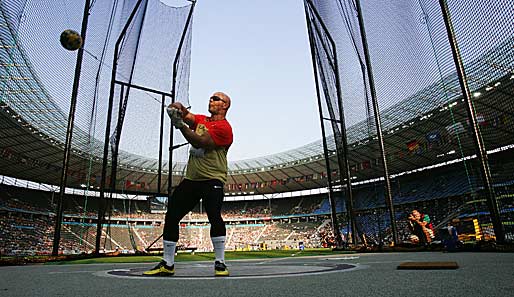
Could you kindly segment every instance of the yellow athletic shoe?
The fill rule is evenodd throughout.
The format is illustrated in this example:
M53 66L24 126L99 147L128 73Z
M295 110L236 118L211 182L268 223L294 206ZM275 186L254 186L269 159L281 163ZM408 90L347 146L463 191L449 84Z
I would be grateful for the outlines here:
M162 260L161 261L161 262L155 266L155 267L150 270L144 272L143 275L150 276L173 276L175 272L174 265L170 266L166 265L166 261Z
M219 261L215 261L215 276L229 276L229 272L225 264Z

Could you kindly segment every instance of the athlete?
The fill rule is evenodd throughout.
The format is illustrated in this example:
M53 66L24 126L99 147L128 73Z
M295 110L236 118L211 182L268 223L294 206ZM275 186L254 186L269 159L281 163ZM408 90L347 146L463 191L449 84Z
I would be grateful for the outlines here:
M196 114L192 113L180 103L176 102L168 106L167 110L174 127L179 130L191 146L185 177L179 184L169 199L163 234L164 257L158 265L143 274L149 276L171 276L175 274L174 263L175 251L179 237L179 221L202 199L211 226L210 234L215 253L214 276L228 276L229 272L225 264L224 256L225 252L226 226L221 215L222 204L224 197L224 184L226 183L228 166L227 159L227 153L233 141L232 127L226 119L227 112L231 105L231 98L223 92L215 92L209 99L209 109L210 116Z

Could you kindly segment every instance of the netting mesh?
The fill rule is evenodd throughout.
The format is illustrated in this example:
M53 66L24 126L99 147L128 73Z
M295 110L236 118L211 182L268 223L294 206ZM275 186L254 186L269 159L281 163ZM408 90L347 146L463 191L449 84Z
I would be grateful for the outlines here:
M334 201L342 234L358 233L361 241L380 245L392 241L391 225L396 222L401 240L407 240L406 215L415 207L430 215L437 229L456 219L476 222L475 237L494 238L488 195L469 117L439 3L423 0L405 1L305 0L308 27L323 100L321 109L328 142L330 171L314 168L309 176L299 170L303 152L296 151L285 159L265 158L235 165L240 172L230 176L232 189L239 192L262 185L272 192L289 191L311 179L311 187L324 187L328 176L333 177L333 187L344 186L344 178L351 178L356 227L350 228L346 194L339 194ZM59 180L77 52L64 51L57 38L65 28L80 31L84 1L12 0L0 2L0 98L2 143L2 171L27 180L53 184ZM487 152L486 164L492 175L492 188L507 239L513 240L513 191L514 106L512 102L514 78L514 12L508 0L480 0L469 2L447 0L448 8L471 96L480 138ZM96 190L99 185L115 42L137 1L133 0L91 1L76 115L68 185ZM102 231L103 249L112 250L119 246L135 248L134 227L127 214L140 212L129 193L157 192L157 165L160 113L170 100L154 93L117 85L114 90L113 116L108 135L119 148L116 189L128 199L113 202L110 211L114 218L109 230ZM188 106L192 21L183 30L192 7L169 7L156 0L144 0L120 47L116 77L119 81L173 93L174 99ZM64 208L74 217L62 227L63 240L82 238L82 250L91 250L95 228L95 216L101 202L87 197L66 199ZM187 154L187 146L174 150L172 171L174 185L181 179ZM255 208L271 215L274 207L282 208L280 214L290 214L292 208L274 201L271 193L266 201L256 201ZM167 192L169 121L164 121L164 160L161 193ZM396 216L392 222L386 202L384 158L387 162ZM332 207L323 201L305 203L315 216L329 214ZM374 98L377 102L384 141L385 157L381 154L374 112ZM149 234L144 244L158 237L159 228L146 228ZM176 145L185 141L175 132L172 143ZM361 41L364 31L359 23L359 6L367 42ZM123 129L113 132L122 118ZM77 210L83 216L77 223ZM311 156L320 157L315 148ZM37 214L49 221L51 216ZM299 210L304 198L296 205ZM276 166L288 163L286 168Z
M135 29L135 25L127 33L127 37L120 52L118 80L127 82L153 89L167 92L171 92L174 73L173 65L190 7L180 8L169 7L158 1L149 1L144 18L144 27ZM127 105L126 114L127 119L138 119L125 122L123 128L130 132L125 134L121 146L129 148L131 152L144 156L157 156L159 149L155 140L159 138L159 125L161 106L161 96L137 90L130 90L130 104ZM185 43L180 54L179 67L177 71L176 99L185 105L189 105L188 91L189 85L189 64L191 32L189 28ZM169 121L166 121L166 131L169 131ZM166 105L170 103L171 98L167 97ZM137 50L137 60L132 52ZM149 146L148 143L155 143L155 146Z
M58 42L61 31L69 28L80 31L84 3L78 1L58 3L54 1L12 1L8 3L2 2L2 15L7 25L2 28L3 42L10 42L11 49L2 51L3 61L14 61L13 67L1 67L7 78L17 78L3 80L3 91L11 94L3 99L25 120L57 146L62 146L64 142L75 66L76 53L64 50ZM76 159L74 155L70 164L77 173L69 176L70 184L78 185L89 182L98 187L99 166L103 148L112 66L114 44L132 9L137 1L92 1L85 44L85 51L75 117L75 127L73 137L73 147L83 158ZM171 93L173 78L173 64L191 5L179 8L166 6L159 1L149 1L148 8L137 13L136 21L142 22L146 11L145 24L148 28L140 34L134 23L129 29L127 38L121 45L117 80L128 82L132 76L132 83ZM124 91L131 98L127 103L126 113L120 145L120 163L142 168L155 169L159 146L160 96L136 90ZM192 23L190 23L179 56L175 88L177 100L188 106L189 68ZM111 134L117 122L119 91L119 86L116 91L111 128ZM59 155L43 156L48 163L57 163ZM89 180L86 176L88 163L95 160ZM175 158L180 169L184 166L179 164L185 161L185 153ZM59 175L55 169L55 175L43 180L48 182ZM165 133L164 144L169 142L169 133ZM169 123L165 122L165 130L169 132ZM171 103L168 96L166 104Z
M77 52L65 50L58 41L61 32L70 28L80 33L85 2L81 1L2 1L0 5L2 50L0 50L2 107L14 111L16 115L41 142L53 144L54 148L39 148L32 139L26 146L12 136L13 150L20 155L30 154L34 159L33 169L15 173L21 177L52 184L60 178L61 166L73 85ZM96 190L100 187L102 159L115 43L138 0L112 0L108 1L91 1L85 41L72 140L72 154L68 174L68 185ZM157 0L143 0L119 48L117 63L116 80L137 85L167 93L175 92L175 98L188 107L189 103L188 95L192 22L189 22L183 41L182 37L192 5L181 7L169 7ZM159 153L160 117L162 107L171 103L171 98L148 92L116 85L114 89L114 100L109 136L111 147L109 151L109 165L112 161L113 149L119 148L116 189L120 192L157 191L157 161ZM161 188L165 193L168 188L166 177L170 167L167 162L170 133L169 121L164 120L162 182ZM175 184L180 180L187 156L187 147L174 151L173 161L176 175L173 180ZM86 198L84 203L72 203L71 207L85 214L89 213ZM134 211L127 202L113 211ZM176 133L174 143L185 142L180 134ZM107 175L107 185L113 179Z
M339 120L340 116L331 112L331 106L343 105L350 150L348 154L353 182L357 182L385 176L373 111L372 86L375 91L384 139L385 156L388 164L388 174L393 180L391 188L396 208L404 212L403 206L417 189L402 189L399 177L413 170L418 171L427 166L453 169L433 181L434 191L424 194L436 196L447 191L453 191L456 195L468 195L469 212L483 213L485 195L471 127L459 82L440 5L431 1L362 1L306 1L309 28L314 34L313 42L324 96L324 114L330 121ZM447 1L472 97L480 134L489 153L489 166L495 181L494 189L501 192L499 203L505 228L510 228L508 211L512 203L512 191L506 184L510 165L500 166L496 164L509 153L498 153L500 149L507 150L513 143L512 123L504 120L512 115L512 105L507 99L512 97L513 47L514 37L512 23L514 16L507 1L483 1L470 5L457 1ZM384 183L375 182L365 188L356 190L355 203L363 210L362 200L375 199L374 205L385 205ZM362 37L364 31L370 56L366 57ZM358 4L361 8L364 30L358 23ZM334 129L333 141L343 143L338 131ZM338 79L340 84L341 102L335 95ZM396 221L401 222L405 217L405 213L397 213ZM481 221L485 226L490 223L487 213ZM366 229L362 215L359 224L362 231ZM452 211L448 210L439 216L440 221ZM329 38L334 40L335 48L330 48ZM366 67L366 58L370 61L371 68ZM385 230L389 227L385 222L381 228ZM317 12L321 16L318 21L314 16ZM328 32L320 30L323 23ZM461 182L449 182L452 178ZM369 73L374 81L368 80Z

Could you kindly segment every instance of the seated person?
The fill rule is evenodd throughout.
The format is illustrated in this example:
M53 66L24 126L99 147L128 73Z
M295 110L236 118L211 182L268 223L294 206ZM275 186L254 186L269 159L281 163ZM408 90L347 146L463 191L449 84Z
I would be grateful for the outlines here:
M431 229L431 224L430 219L428 215L421 214L418 210L413 210L408 218L408 225L409 229L412 233L411 237L411 241L416 244L419 244L424 246L430 243L433 237L434 237L433 232Z
M452 226L450 221L446 227L439 230L438 230L442 240L443 245L447 251L453 251L457 249L459 247L460 243L458 236L457 229L453 226Z

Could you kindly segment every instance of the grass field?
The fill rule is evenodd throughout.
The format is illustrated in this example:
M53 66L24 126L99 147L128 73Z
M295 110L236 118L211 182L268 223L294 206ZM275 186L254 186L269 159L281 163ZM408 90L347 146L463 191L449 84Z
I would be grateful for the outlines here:
M354 253L350 251L333 251L330 249L307 249L303 251L295 250L278 250L256 251L227 251L225 257L227 260L248 259L282 258L287 257L312 256L317 256ZM161 255L150 255L146 256L108 256L96 258L79 259L73 260L55 261L47 262L44 264L51 265L74 264L86 264L109 263L133 263L156 262L161 260ZM175 259L177 262L190 261L214 261L214 252L206 252L204 253L178 253Z

